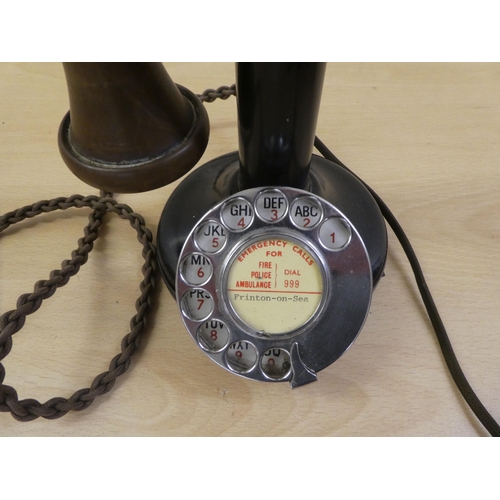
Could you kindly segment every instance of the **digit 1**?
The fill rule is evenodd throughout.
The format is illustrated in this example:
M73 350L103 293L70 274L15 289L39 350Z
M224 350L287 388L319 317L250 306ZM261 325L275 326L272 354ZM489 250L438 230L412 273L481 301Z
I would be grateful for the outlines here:
M335 232L334 232L330 234L332 241L332 243L335 243Z

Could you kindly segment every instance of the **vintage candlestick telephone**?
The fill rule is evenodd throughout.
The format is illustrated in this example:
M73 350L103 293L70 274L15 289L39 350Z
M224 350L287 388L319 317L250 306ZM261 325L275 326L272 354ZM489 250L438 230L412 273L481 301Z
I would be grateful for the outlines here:
M195 341L216 363L239 375L262 381L290 381L293 387L315 380L317 372L335 361L353 343L368 313L373 288L382 275L387 251L387 237L383 217L373 197L358 179L333 162L312 154L326 63L240 63L236 65L239 148L194 170L172 193L162 213L157 236L160 270L170 291L177 297L184 323ZM61 154L68 167L86 183L111 192L137 192L157 188L178 178L196 164L208 141L208 118L203 106L192 92L173 84L162 64L72 64L64 64L70 97L70 111L60 126L59 143Z
M410 242L393 214L378 195L334 156L315 135L325 63L240 63L236 65L239 149L202 165L187 176L173 192L162 213L157 236L159 266L166 285L177 299L184 325L198 346L216 363L241 377L270 382L290 381L292 388L316 380L316 373L338 359L354 341L367 316L373 290L383 273L387 252L386 219L404 249L452 377L472 411L492 435L500 436L500 427L474 393L460 367ZM147 300L152 288L154 246L152 236L139 215L110 197L76 195L33 204L0 216L0 232L15 223L38 214L72 206L93 208L79 247L48 280L37 281L33 293L20 296L17 308L0 315L0 411L10 411L17 420L28 421L40 416L51 419L89 406L94 398L111 390L115 379L126 370L144 324ZM206 148L209 132L208 116L198 96L173 82L161 63L64 63L71 109L61 123L58 139L62 159L81 180L103 191L123 193L149 191L178 179L196 165ZM54 398L42 404L33 399L19 400L15 389L4 384L5 368L1 362L12 349L12 335L22 328L26 315L31 314L84 264L97 234L98 220L108 211L130 221L144 247L144 276L131 331L122 341L122 353L112 359L109 371L96 376L90 388L75 392L71 398ZM313 144L324 157L312 155Z

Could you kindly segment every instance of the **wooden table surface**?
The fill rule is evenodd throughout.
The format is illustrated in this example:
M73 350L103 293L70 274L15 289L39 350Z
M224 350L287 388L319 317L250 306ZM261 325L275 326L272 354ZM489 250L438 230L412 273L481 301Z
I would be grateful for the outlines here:
M494 417L500 421L500 235L500 64L345 63L328 65L316 133L336 155L376 190L397 216L415 248L458 357L473 388ZM449 375L405 257L391 231L386 274L375 291L369 318L355 343L339 360L318 374L318 382L293 390L286 384L256 383L234 376L212 363L196 346L184 330L175 303L160 278L146 336L127 373L118 379L114 389L82 412L71 412L59 420L15 421L8 412L0 414L0 436L482 436L487 434L466 406ZM6 370L5 384L15 387L20 397L45 401L55 396L66 397L90 385L95 376L105 371L128 330L141 278L141 249L129 224L112 215L85 267L28 319L24 328L13 337L14 347L3 363ZM0 214L41 200L74 194L98 194L70 173L57 149L58 126L69 106L62 65L55 63L4 63L0 67ZM75 248L90 211L71 209L17 224L0 234L0 313L14 308L17 296L32 291L35 281L46 279ZM172 80L196 92L234 82L234 63L165 63ZM211 124L210 142L200 164L237 149L236 100L207 103ZM163 206L178 182L149 193L118 195L118 199L143 215L154 235Z

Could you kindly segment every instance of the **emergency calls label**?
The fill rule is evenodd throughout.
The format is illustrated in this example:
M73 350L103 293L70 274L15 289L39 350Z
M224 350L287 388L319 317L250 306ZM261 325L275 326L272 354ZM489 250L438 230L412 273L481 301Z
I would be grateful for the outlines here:
M321 271L315 258L306 248L294 241L282 238L269 238L256 241L247 245L239 252L234 260L228 275L228 298L235 312L242 321L258 332L265 334L287 333L298 328L307 322L317 310L321 302L323 291L323 283Z

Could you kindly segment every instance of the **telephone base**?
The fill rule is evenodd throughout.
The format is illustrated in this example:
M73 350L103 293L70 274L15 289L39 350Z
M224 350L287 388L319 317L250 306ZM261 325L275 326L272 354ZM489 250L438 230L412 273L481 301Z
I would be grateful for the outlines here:
M240 167L238 151L217 158L199 167L183 180L171 195L165 206L160 219L157 236L159 266L164 280L171 293L175 296L175 282L178 259L187 236L202 216L223 199L251 186L241 186L240 181ZM366 247L371 264L374 287L383 274L387 253L387 233L384 219L373 197L357 178L338 165L314 154L311 160L307 190L325 199L334 205L347 216L359 233Z

